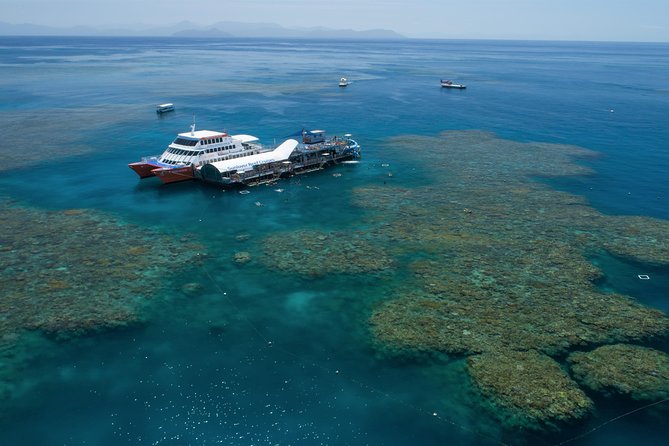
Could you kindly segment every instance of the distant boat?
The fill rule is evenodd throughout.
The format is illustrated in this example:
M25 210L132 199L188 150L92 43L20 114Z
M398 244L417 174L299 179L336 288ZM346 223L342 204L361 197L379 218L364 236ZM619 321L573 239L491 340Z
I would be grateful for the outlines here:
M176 110L173 103L166 103L164 104L160 104L156 106L156 112L160 114Z
M441 83L441 87L448 88L461 89L465 89L467 85L461 84L456 84L454 83L450 80L443 80L442 78Z
M347 79L348 78L342 77L339 82L339 87L345 87L350 84L349 83Z

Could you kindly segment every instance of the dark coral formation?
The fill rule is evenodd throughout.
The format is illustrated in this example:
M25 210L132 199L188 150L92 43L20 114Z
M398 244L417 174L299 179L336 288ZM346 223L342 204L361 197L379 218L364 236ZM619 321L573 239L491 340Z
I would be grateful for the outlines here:
M234 254L234 259L235 263L240 265L245 264L251 261L252 258L250 253L245 251L239 251Z
M392 267L392 260L384 250L376 246L365 238L364 234L352 231L342 232L325 232L305 230L274 234L263 240L264 255L262 261L266 267L311 276L323 276L329 274L347 273L352 274L375 271L382 271Z
M535 349L551 354L558 354L576 346L608 342L612 340L639 340L667 330L667 320L661 312L643 306L624 296L613 294L603 296L592 291L587 291L570 296L552 296L548 293L533 296L526 299L514 295L493 297L461 285L464 291L460 294L444 295L414 294L391 300L379 306L370 319L372 329L377 339L385 344L382 348L397 350L439 351L455 354L467 354L502 351L508 349ZM443 282L432 281L434 287L444 286Z
M568 359L575 378L590 389L608 394L622 394L637 400L643 400L658 401L669 397L669 355L654 349L632 345L619 344L603 346L589 352L576 352L570 355Z
M142 320L144 308L165 284L165 277L172 277L175 272L202 257L197 255L198 248L185 238L180 240L129 225L105 215L85 210L43 212L2 201L0 205L0 224L3 229L0 241L0 398L5 401L19 398L28 385L17 378L34 357L43 357L50 349L48 337L63 339L88 333L125 326Z
M421 185L409 188L410 177L401 188L392 184L369 186L355 190L356 204L371 211L365 222L371 229L368 236L383 246L392 246L391 254L415 254L409 265L415 279L376 307L369 322L379 351L399 355L436 352L471 355L483 352L492 361L502 358L507 351L538 351L552 356L586 345L636 341L667 334L669 320L663 312L644 306L628 296L602 292L593 283L602 273L586 259L590 253L606 250L618 256L653 264L669 263L669 222L650 218L605 216L589 206L583 198L549 188L531 177L591 174L590 170L573 162L573 157L593 157L594 153L572 146L506 141L482 132L448 132L436 138L420 137L393 139L384 155L400 157L420 149L420 163L414 171L422 174ZM486 395L503 394L509 390L487 385ZM525 356L514 355L515 365L524 366ZM543 411L546 423L561 418ZM539 421L539 413L528 417Z
M610 229L611 238L602 237L598 240L605 249L617 256L631 258L652 265L664 265L669 264L669 247L667 242L669 234L667 221L645 217L631 216L607 217L605 223Z
M84 210L42 212L27 208L8 205L5 201L0 212L0 224L4 228L0 244L0 288L2 292L0 303L0 341L11 344L24 330L38 330L59 335L68 335L122 326L141 319L141 310L151 296L159 290L166 276L197 258L194 247L184 240L180 241L123 223L107 216Z
M505 412L495 411L497 415L503 414L513 419L512 424L534 427L545 427L546 422L552 424L569 421L580 418L589 413L593 407L592 401L578 387L561 368L557 362L545 355L531 351L508 351L470 356L467 363L469 372L477 388L485 395L491 399L495 406L505 408Z

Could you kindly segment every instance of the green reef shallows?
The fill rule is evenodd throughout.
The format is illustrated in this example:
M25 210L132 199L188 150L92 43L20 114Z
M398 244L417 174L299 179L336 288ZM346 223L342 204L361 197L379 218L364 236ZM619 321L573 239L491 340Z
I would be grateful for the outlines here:
M18 155L8 147L3 148L4 161L0 166L0 171L7 172L40 164L47 160L52 162L76 156L87 156L96 152L96 143L86 143L81 137L81 129L85 128L91 134L96 134L106 126L110 124L110 117L115 117L120 120L139 120L143 118L143 111L137 107L108 104L97 104L93 106L69 107L60 106L49 112L57 113L61 119L44 119L44 110L15 108L0 110L0 133L5 134L14 134L14 143L21 147L40 146L40 150L25 150ZM39 131L27 132L17 132L16 129L39 129Z
M273 234L263 240L264 254L261 259L267 268L318 277L328 274L336 274L341 273L354 274L388 270L393 266L392 258L381 248L369 241L364 233L358 231L334 232L308 230L299 230L289 232Z
M626 395L636 400L656 401L669 398L669 354L650 348L632 345L617 344L601 346L590 352L576 352L567 357L576 380L592 390L612 394L619 394Z
M44 334L55 339L65 339L103 330L122 327L141 321L144 317L143 309L160 290L163 282L162 278L199 259L197 247L188 238L176 239L128 224L104 214L87 210L44 211L19 206L3 200L0 207L0 225L4 228L0 244L0 287L2 294L0 301L0 394L7 398L11 397L12 389L19 388L14 370L19 370L22 363L44 353L34 335ZM43 343L42 348L48 348L48 343Z
M160 286L162 274L198 258L196 247L184 239L179 241L130 225L96 212L76 209L61 211L45 212L23 207L9 206L3 203L0 219L4 232L0 249L0 287L3 291L3 298L0 302L0 343L10 339L23 330L30 329L66 336L73 332L85 332L121 326L141 319L141 308Z
M510 424L529 426L540 425L548 420L552 423L569 421L580 418L592 410L593 403L569 376L565 373L557 362L545 355L532 350L527 351L502 351L471 356L468 359L468 370L474 381L482 393L492 399L495 405L505 409L501 414L509 418ZM495 411L495 415L500 415L499 411Z
M590 207L583 198L555 190L532 178L592 174L589 168L574 163L574 158L595 157L596 153L573 146L507 141L484 132L454 131L435 137L416 136L396 138L388 142L383 154L390 159L410 153L416 158L416 170L425 176L422 186L406 187L401 172L382 185L363 186L354 191L356 204L369 211L364 223L373 228L368 236L382 246L392 246L393 254L404 251L418 254L408 265L414 277L376 306L369 320L377 350L385 355L404 356L444 352L459 355L472 355L468 368L475 385L495 404L511 426L534 427L578 419L590 412L590 402L550 356L556 357L585 346L642 340L667 335L669 320L663 312L643 305L628 295L601 292L593 282L603 274L587 260L587 254L603 250L639 262L660 265L669 263L669 222L652 218L607 216ZM538 391L544 385L547 393Z

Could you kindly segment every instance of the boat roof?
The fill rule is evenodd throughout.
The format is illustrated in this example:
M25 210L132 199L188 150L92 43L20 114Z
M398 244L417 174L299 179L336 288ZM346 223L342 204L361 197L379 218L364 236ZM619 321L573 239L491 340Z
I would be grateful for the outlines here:
M165 104L160 104L156 106L158 107L162 107L160 108L169 107L173 106L173 103L163 103Z
M208 130L199 130L194 132L189 132L179 133L178 136L186 138L194 139L200 139L212 137L224 137L228 135L223 132L212 131Z
M241 141L242 143L255 142L259 140L257 137L251 135L245 134L239 134L235 135L231 135L232 138Z
M293 151L298 145L297 141L293 139L288 139L272 151L266 152L245 157L220 161L209 164L221 172L225 172L233 170L240 172L244 172L252 169L256 165L287 160Z

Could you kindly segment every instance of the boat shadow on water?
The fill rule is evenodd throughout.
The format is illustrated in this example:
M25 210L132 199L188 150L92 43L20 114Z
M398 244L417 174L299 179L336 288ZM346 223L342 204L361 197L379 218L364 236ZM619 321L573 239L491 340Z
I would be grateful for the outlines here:
M194 180L175 183L167 185L162 183L156 178L150 178L139 182L133 187L133 192L137 194L147 194L156 195L162 197L170 197L175 198L181 196L191 195L195 191L202 190L202 183Z

